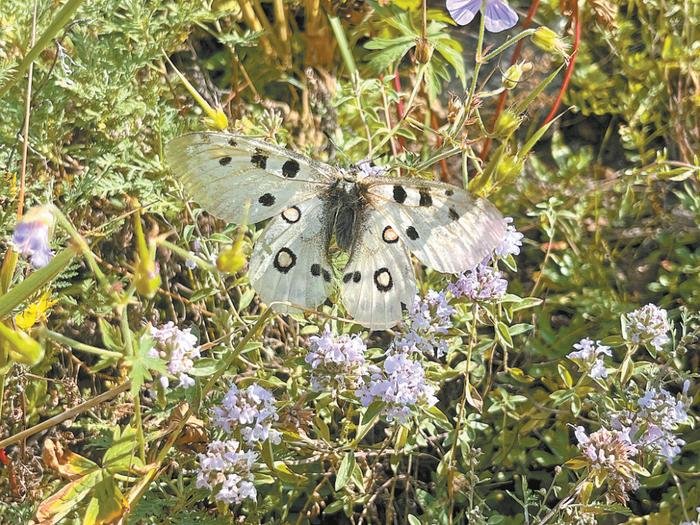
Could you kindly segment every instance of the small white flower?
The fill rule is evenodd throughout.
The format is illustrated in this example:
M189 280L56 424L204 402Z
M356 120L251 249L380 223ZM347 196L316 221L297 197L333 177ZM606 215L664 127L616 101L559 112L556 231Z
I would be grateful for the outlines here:
M506 257L509 255L519 255L524 235L516 230L512 223L513 221L512 217L507 217L503 220L506 224L506 234L501 244L494 251L495 255L501 257Z
M653 304L649 304L630 313L625 315L626 323L626 336L628 341L634 344L648 344L655 348L656 351L662 351L664 345L670 341L668 334L670 327L667 311Z
M576 362L579 368L584 373L588 373L593 379L606 378L608 374L601 355L611 356L612 352L608 346L602 345L600 341L594 341L588 338L585 338L573 345L576 350L567 354L568 358Z
M280 444L282 435L276 430L272 428L273 423L279 419L274 403L274 398L270 392L256 384L252 384L246 388L241 390L234 384L225 395L221 407L214 408L214 423L228 433L232 432L235 428L240 428L241 435L248 444L264 441L268 439L274 444Z
M190 333L190 329L180 330L172 321L158 328L151 326L151 336L156 344L149 352L150 357L159 357L167 361L167 369L169 374L178 378L180 387L189 388L196 383L188 374L194 367L194 361L200 357L200 350L197 344L197 338ZM170 381L161 379L161 384L167 389Z

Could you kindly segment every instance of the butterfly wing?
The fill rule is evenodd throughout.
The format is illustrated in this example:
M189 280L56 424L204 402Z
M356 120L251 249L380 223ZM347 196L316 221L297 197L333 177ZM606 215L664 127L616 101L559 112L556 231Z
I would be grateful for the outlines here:
M505 225L503 217L495 207L484 199L474 199L464 190L451 185L430 181L406 178L370 177L362 181L366 186L369 205L380 211L389 221L409 250L425 265L443 273L461 273L474 267L490 254L502 241L505 235Z
M407 307L413 302L416 292L415 276L409 253L388 219L377 210L369 208L363 211L358 233L353 244L349 261L344 270L342 294L342 300L348 312L360 324L374 330L388 329L398 323L402 317L402 304Z
M184 135L169 142L166 147L166 159L176 177L182 181L190 196L213 214L230 222L241 223L245 221L255 223L279 214L291 205L315 195L331 182L333 177L329 167L288 150L257 140L231 134L211 132L201 132Z
M249 265L249 278L252 285L264 302L285 301L308 308L314 308L323 302L330 292L332 276L331 267L327 259L328 225L326 221L320 220L323 216L323 201L314 197L287 208L271 220L264 230L254 248ZM283 312L289 311L285 305L276 305L275 310Z

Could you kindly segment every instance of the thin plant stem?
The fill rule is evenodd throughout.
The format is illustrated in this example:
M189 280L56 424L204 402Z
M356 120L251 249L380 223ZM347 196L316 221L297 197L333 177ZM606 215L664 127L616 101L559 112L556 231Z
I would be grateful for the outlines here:
M23 127L23 138L21 166L17 213L17 220L21 219L24 209L27 164L29 140L29 127L31 111L32 88L33 82L33 62L28 65L28 75L25 105L25 111ZM36 35L37 1L35 0L33 6L31 40L31 46L35 46Z

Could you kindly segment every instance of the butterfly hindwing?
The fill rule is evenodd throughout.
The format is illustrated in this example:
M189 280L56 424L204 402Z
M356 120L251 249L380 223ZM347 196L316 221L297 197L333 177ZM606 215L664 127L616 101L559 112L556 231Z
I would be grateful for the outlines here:
M402 319L402 305L409 306L414 299L416 292L415 277L410 257L406 247L385 217L377 210L365 209L351 251L350 259L343 272L342 285L342 300L348 313L359 323L371 329L378 330L392 327Z
M505 233L505 224L501 215L495 207L483 199L473 199L466 191L451 185L418 179L375 177L365 179L370 205L378 209L387 218L409 250L425 265L443 273L460 273L474 267L490 254L501 243Z
M166 157L173 172L183 183L190 196L214 215L231 222L241 223L245 221L255 223L279 214L290 205L315 195L332 180L329 168L294 152L255 139L223 133L203 132L184 135L169 142L166 148Z
M284 210L270 221L263 231L254 248L249 264L249 280L263 301L268 304L277 301L285 301L308 308L313 308L321 304L330 293L332 277L331 267L327 259L327 237L328 225L320 219L323 212L323 202L317 198L310 198ZM274 307L278 311L286 312L288 308L282 305Z

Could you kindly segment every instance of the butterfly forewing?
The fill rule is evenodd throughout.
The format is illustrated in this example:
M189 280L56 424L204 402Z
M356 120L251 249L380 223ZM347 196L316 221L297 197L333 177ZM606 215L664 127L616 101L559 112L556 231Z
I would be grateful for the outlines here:
M502 241L505 234L505 224L501 215L495 207L483 199L474 199L465 191L457 187L441 183L404 178L373 177L362 181L367 187L369 205L379 210L389 221L409 250L425 265L443 273L460 273L472 268L489 256Z
M406 306L411 305L416 293L416 286L413 268L408 251L386 218L378 211L368 208L363 214L348 263L343 272L342 300L347 310L358 323L375 330L390 328L402 319L402 304Z
M182 181L190 196L213 214L230 222L241 223L245 221L255 223L278 214L291 205L315 195L333 179L330 168L292 152L261 141L223 133L193 133L173 139L166 147L166 157L173 173Z
M314 308L323 302L330 292L332 278L331 267L327 259L327 247L325 241L328 235L328 223L319 220L323 212L323 202L319 199L314 197L291 206L272 219L263 231L254 248L250 261L249 276L250 282L265 303L284 301L308 308ZM285 312L289 309L283 305L274 307L279 311Z

